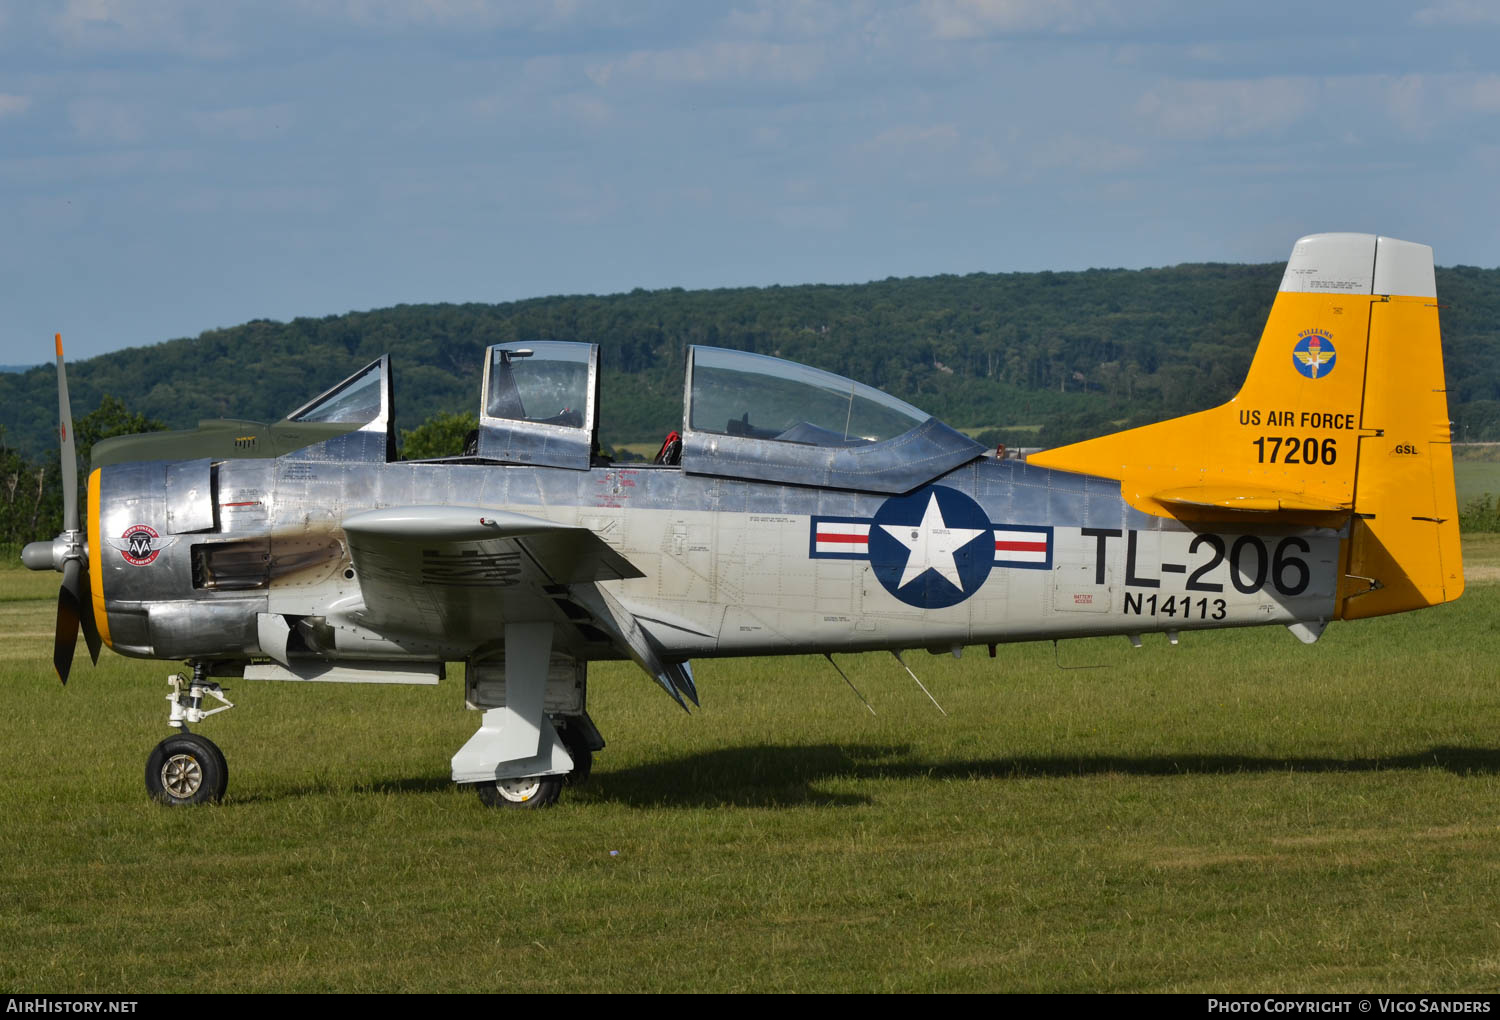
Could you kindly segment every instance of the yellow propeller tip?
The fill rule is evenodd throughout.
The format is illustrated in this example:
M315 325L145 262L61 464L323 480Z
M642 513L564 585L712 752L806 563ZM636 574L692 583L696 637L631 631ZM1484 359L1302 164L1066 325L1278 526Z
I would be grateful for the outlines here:
M56 333L55 336L56 354L58 358L63 358L63 350L60 333Z

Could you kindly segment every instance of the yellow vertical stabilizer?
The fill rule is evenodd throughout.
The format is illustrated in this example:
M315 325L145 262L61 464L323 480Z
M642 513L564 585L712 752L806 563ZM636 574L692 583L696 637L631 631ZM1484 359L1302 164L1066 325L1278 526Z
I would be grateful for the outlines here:
M1031 464L1120 480L1124 500L1145 513L1191 521L1300 523L1349 528L1336 614L1344 618L1374 616L1450 601L1462 593L1463 583L1432 253L1428 246L1363 234L1323 234L1303 238L1296 244L1244 385L1231 401L1210 410L1032 455Z

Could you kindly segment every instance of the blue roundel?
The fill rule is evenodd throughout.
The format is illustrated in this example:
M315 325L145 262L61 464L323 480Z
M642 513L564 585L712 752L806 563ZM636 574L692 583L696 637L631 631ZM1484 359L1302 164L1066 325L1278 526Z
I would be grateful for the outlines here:
M941 608L957 604L972 595L986 581L996 556L994 533L984 511L973 499L956 489L932 485L910 495L888 499L873 516L867 545L874 574L887 591L904 603L923 609Z
M1294 347L1293 356L1293 365L1303 376L1314 379L1322 378L1332 372L1337 354L1328 335L1310 331L1302 336Z

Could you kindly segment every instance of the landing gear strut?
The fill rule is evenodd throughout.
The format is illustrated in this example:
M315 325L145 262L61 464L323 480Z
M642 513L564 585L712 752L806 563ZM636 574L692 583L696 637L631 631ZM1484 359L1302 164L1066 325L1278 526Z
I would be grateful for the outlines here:
M167 680L174 692L166 697L170 704L169 725L181 731L164 740L152 751L146 762L145 782L148 793L160 803L171 806L193 805L220 801L227 789L228 769L223 753L210 739L188 731L188 723L196 724L206 717L235 707L224 697L221 686L207 679L206 665L195 662L192 682L180 674L170 675ZM220 707L205 710L201 707L206 696L223 703Z

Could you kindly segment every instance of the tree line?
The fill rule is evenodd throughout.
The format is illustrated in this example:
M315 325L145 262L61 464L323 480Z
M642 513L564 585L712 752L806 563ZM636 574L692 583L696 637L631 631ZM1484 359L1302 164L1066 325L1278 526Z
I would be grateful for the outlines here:
M129 414L180 429L207 417L273 421L384 353L393 355L398 431L445 416L470 418L476 409L485 348L494 343L543 339L589 340L602 345L601 438L607 446L655 442L681 424L683 366L689 345L733 347L803 362L869 383L995 443L1051 446L1208 407L1230 398L1244 377L1281 277L1282 265L1195 264L1161 269L954 275L866 283L548 297L500 304L411 305L285 322L261 320L146 347L121 350L68 366L75 408L103 408L106 394ZM1437 270L1450 407L1459 441L1500 440L1500 270L1458 267ZM0 496L5 502L0 542L42 521L56 504L56 370L43 366L0 376L0 427L4 427Z

